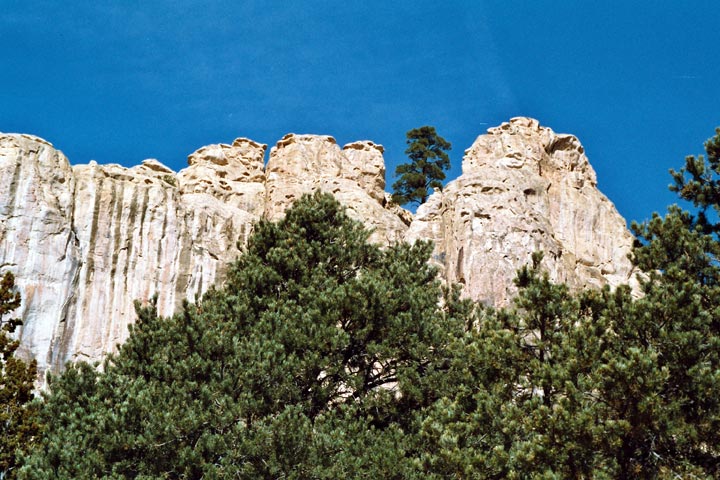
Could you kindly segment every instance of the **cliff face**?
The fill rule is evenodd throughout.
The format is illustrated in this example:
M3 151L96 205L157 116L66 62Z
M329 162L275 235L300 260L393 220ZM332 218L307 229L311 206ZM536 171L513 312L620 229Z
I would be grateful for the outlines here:
M435 243L434 261L440 266L447 281L463 284L465 293L472 298L497 306L507 305L516 291L513 280L517 268L530 262L532 251L544 251L544 266L554 280L576 288L635 283L634 270L627 256L633 245L633 236L612 203L597 188L596 177L580 143L574 136L556 134L533 119L516 118L481 135L465 153L462 176L448 184L442 192L436 192L418 209L405 240L430 239Z
M463 284L468 297L504 306L515 292L512 281L516 268L528 262L533 250L545 250L545 265L555 279L576 287L614 285L632 280L632 268L626 257L633 240L615 208L596 188L595 175L576 137L556 134L532 120L520 118L488 131L465 154L462 176L432 196L414 215L390 203L385 192L385 170L382 147L366 140L339 147L331 136L286 135L271 150L267 166L262 165L266 146L242 137L228 144L206 146L189 155L187 168L177 174L153 159L132 168L95 164L70 166L67 159L44 140L26 135L0 134L0 268L13 270L24 301L17 314L23 319L21 354L37 358L40 371L60 369L66 361L99 359L127 337L127 326L135 320L133 300L146 301L156 293L161 314L171 314L184 299L193 301L213 283L222 282L225 265L236 258L258 218L277 219L298 196L319 189L333 194L348 207L349 214L375 230L370 240L385 245L402 240L431 239L436 243L434 258L446 280Z
M271 149L266 171L266 203L265 216L270 219L279 219L294 200L302 195L319 189L332 194L348 208L348 214L374 230L370 240L382 244L387 244L403 240L407 227L396 212L389 210L385 197L385 167L382 155L383 147L368 141L350 143L341 150L333 137L325 136L287 134Z
M24 300L19 315L24 319L21 348L24 354L38 359L40 370L60 368L67 360L99 358L126 338L128 324L134 321L134 300L146 301L157 292L159 310L168 315L185 299L191 300L221 278L222 269L238 254L237 242L246 240L251 225L262 214L264 207L263 146L244 141L228 146L207 147L189 156L189 167L178 175L155 160L146 160L139 166L129 169L114 165L79 165L71 168L66 158L49 144L37 138L19 135L3 135L0 139L0 165L3 181L0 188L0 266L14 271Z

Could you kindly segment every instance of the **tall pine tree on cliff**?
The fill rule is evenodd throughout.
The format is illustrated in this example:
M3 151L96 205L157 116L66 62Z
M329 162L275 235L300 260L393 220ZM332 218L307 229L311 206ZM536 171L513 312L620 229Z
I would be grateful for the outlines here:
M450 168L450 161L446 152L451 149L451 144L438 134L433 126L424 126L419 128L408 131L406 135L408 147L404 153L410 158L410 163L401 164L396 169L395 175L400 178L392 185L393 191L392 200L399 205L404 205L408 203L415 203L419 205L426 202L431 189L441 189L445 175L444 171Z

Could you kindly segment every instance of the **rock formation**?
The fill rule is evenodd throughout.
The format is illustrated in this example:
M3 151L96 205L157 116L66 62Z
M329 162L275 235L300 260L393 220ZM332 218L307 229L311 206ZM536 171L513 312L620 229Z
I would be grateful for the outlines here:
M199 150L189 157L189 167L178 175L155 160L146 160L139 166L128 169L117 165L78 165L71 168L66 158L49 144L37 138L21 135L3 135L0 139L0 168L4 181L0 187L0 265L14 272L23 297L20 314L23 321L21 350L37 359L41 371L60 368L69 359L98 359L126 338L129 324L135 320L133 300L145 301L157 293L159 310L168 315L185 299L192 300L220 278L224 268L238 253L237 243L246 239L252 224L262 215L264 204L263 146L241 139L231 146L219 145Z
M0 268L13 270L24 301L17 314L25 321L20 333L22 354L36 358L41 372L60 369L66 361L99 359L127 337L129 325L135 320L133 301L146 301L156 293L160 314L170 314L185 300L193 301L213 283L222 282L225 265L236 257L258 218L277 219L298 196L319 189L333 194L348 207L349 214L373 229L371 240L384 246L401 240L432 239L435 243L434 260L440 267L444 279L463 284L466 295L490 304L505 305L514 292L512 281L516 268L528 262L532 251L545 250L545 265L555 280L568 282L572 287L614 285L631 281L634 273L627 257L633 239L615 208L596 188L595 175L576 137L556 134L531 119L519 118L487 131L465 154L462 175L435 194L413 215L388 201L382 146L367 141L355 142L340 148L332 137L288 134L273 147L266 167L263 163L266 146L248 139L200 148L188 157L188 167L177 174L154 159L132 168L92 163L71 167L64 155L42 139L26 135L0 134Z
M373 232L370 240L382 244L402 241L407 226L396 212L389 210L385 196L385 167L382 155L383 147L368 141L350 143L341 150L333 137L323 136L287 134L271 149L266 171L267 202L265 214L268 219L278 219L292 202L303 194L319 189L332 194L347 207L350 216L365 223Z
M491 305L505 306L516 291L513 280L517 268L530 262L532 251L544 251L544 266L554 280L576 288L633 283L635 279L632 265L627 256L631 250L633 238L615 207L597 188L596 175L575 136L556 134L533 119L516 118L480 136L466 152L461 176L447 185L442 192L436 192L418 210L406 236L406 240L431 239L435 244L434 261L440 266L447 281L464 285L466 295Z

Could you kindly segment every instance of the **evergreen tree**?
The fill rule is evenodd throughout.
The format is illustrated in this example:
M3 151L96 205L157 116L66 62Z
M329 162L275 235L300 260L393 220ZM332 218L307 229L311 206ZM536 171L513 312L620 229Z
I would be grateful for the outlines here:
M468 377L452 395L434 404L424 419L420 434L426 443L421 456L426 468L444 478L576 478L601 477L610 470L600 449L605 430L600 418L599 404L590 393L595 387L591 376L597 352L597 328L585 300L570 294L566 286L553 284L540 268L541 254L535 254L532 265L519 270L516 282L521 290L511 310L484 309L476 318L476 328L468 331L466 346L457 356L459 362L465 356L470 371Z
M629 286L570 294L564 285L554 285L539 269L536 255L534 266L520 269L517 280L520 290L513 310L485 310L476 320L478 329L465 334L471 338L456 359L466 358L468 377L459 383L453 394L434 403L423 416L418 438L421 444L419 455L426 470L445 478L715 478L719 475L720 387L720 339L717 328L717 295L690 278L708 279L709 259L700 253L707 240L702 233L683 230L683 222L657 220L646 227L651 242L637 250L638 261L647 266L648 257L661 260L666 270L652 274L643 285L645 296L635 300ZM668 256L677 254L678 265L669 265Z
M642 313L647 320L638 334L643 343L652 347L657 357L656 361L665 378L657 397L663 401L662 417L654 421L664 429L652 439L654 457L666 459L662 468L670 471L687 469L691 474L716 476L720 475L720 339L720 247L717 214L720 210L720 182L718 178L720 167L720 128L705 145L707 156L687 157L685 167L677 172L671 171L675 184L671 187L682 199L692 202L698 212L694 214L673 206L665 217L654 215L650 221L633 227L640 240L635 252L635 262L649 275L643 286L645 296L641 301Z
M691 202L698 210L697 216L693 218L693 224L702 228L704 233L720 233L720 227L717 222L717 215L720 211L720 173L720 126L716 130L716 135L705 143L706 155L690 156L685 158L685 166L678 171L672 170L670 172L674 182L670 187L682 199ZM709 212L714 216L714 220L708 217Z
M9 337L22 324L19 319L5 319L4 317L20 306L21 298L15 287L13 274L7 271L0 279L0 479L10 479L15 478L17 455L31 446L38 431L36 404L32 404L34 383L37 374L35 361L28 363L14 356L20 342Z
M73 366L51 383L44 410L48 423L42 443L27 461L23 478L165 477L172 478L340 478L364 475L376 478L410 478L418 472L408 434L413 429L413 412L423 409L448 392L441 387L450 365L451 352L466 323L456 294L443 295L434 268L426 264L432 248L425 243L395 245L383 250L367 242L369 232L348 217L332 197L319 193L299 199L279 223L258 222L244 254L230 268L225 286L210 290L197 305L185 304L181 312L169 318L159 317L153 303L138 309L139 317L128 339L100 372L85 364Z
M406 135L408 147L404 153L410 158L410 163L401 164L396 169L395 175L400 178L392 185L393 191L392 200L400 206L409 203L423 204L430 194L430 188L438 190L442 188L442 182L445 178L444 171L450 168L450 161L446 152L451 149L451 144L437 134L435 128L431 126L424 126L419 128L408 131Z

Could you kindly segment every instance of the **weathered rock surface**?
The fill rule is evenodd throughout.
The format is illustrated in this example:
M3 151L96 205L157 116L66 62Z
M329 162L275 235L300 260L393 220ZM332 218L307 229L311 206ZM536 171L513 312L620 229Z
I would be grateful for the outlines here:
M134 300L146 301L156 294L160 314L171 314L185 299L192 301L214 283L222 282L225 266L237 257L255 222L263 216L276 219L295 198L319 188L333 193L350 207L351 214L376 229L372 239L384 244L402 239L407 226L399 216L408 214L394 206L385 210L383 148L366 141L349 145L347 156L329 136L289 135L273 150L267 181L264 160L266 146L242 137L232 143L206 146L188 156L188 167L177 174L156 160L146 160L134 168L96 164L70 166L67 159L44 140L26 135L0 134L0 268L14 271L24 302L17 313L23 320L21 354L38 359L40 374L49 369L59 370L66 361L100 359L128 337L128 325L135 320Z
M127 337L129 324L135 320L133 300L146 301L157 293L160 314L170 314L186 299L191 301L223 277L225 265L236 257L258 218L277 219L302 194L319 189L333 194L348 207L349 214L373 229L371 240L383 245L403 240L430 239L436 242L434 258L447 281L463 283L467 296L495 305L505 305L515 291L511 281L517 268L529 261L532 251L545 250L545 264L553 278L575 287L615 285L632 280L632 268L626 257L633 239L612 204L596 188L595 176L576 137L559 135L529 119L520 118L488 131L465 154L462 176L434 195L414 215L391 203L385 190L385 169L382 146L366 141L350 143L341 149L332 137L288 134L271 149L267 166L263 165L266 146L243 137L229 144L205 146L188 156L188 168L176 173L154 159L132 168L96 164L70 166L66 158L45 141L28 135L0 134L0 268L14 271L24 302L17 313L25 322L20 332L23 354L37 358L41 372L60 369L66 361L99 359Z
M66 322L76 290L76 285L82 257L77 236L74 230L75 178L67 159L47 142L36 137L25 135L2 135L0 139L0 267L14 271L16 284L22 293L22 304L19 315L26 322L21 331L22 341L19 353L37 358L43 367L53 362L53 357L57 352L58 333Z
M544 265L554 280L567 283L572 287L600 287L606 284L613 286L634 281L633 267L627 256L631 249L633 238L615 207L597 188L596 175L575 136L557 134L529 118L515 118L480 136L465 153L462 176L448 184L442 192L436 192L418 210L407 234L407 240L430 239L435 242L434 261L441 266L446 281L464 284L465 295L495 306L505 306L516 291L513 282L516 269L530 262L532 251L544 251Z
M288 207L303 194L319 190L332 194L347 207L350 216L365 223L373 232L369 240L382 244L387 244L403 240L407 226L401 215L389 209L385 196L385 171L382 147L371 142L355 142L347 145L341 150L333 137L288 134L271 149L266 171L267 204L265 214L267 218L274 219L280 218Z
M0 185L0 265L15 272L24 300L19 314L25 320L21 332L23 354L37 358L40 371L61 368L67 360L99 359L127 337L129 324L135 320L133 300L145 301L157 293L159 310L168 315L185 299L192 300L220 279L225 265L239 254L238 241L245 242L251 226L263 213L264 201L263 146L240 139L232 145L207 146L189 157L190 166L178 175L155 160L148 160L130 169L115 165L78 165L71 168L66 158L49 144L39 139L20 135L1 135L0 140L0 173L5 180Z

